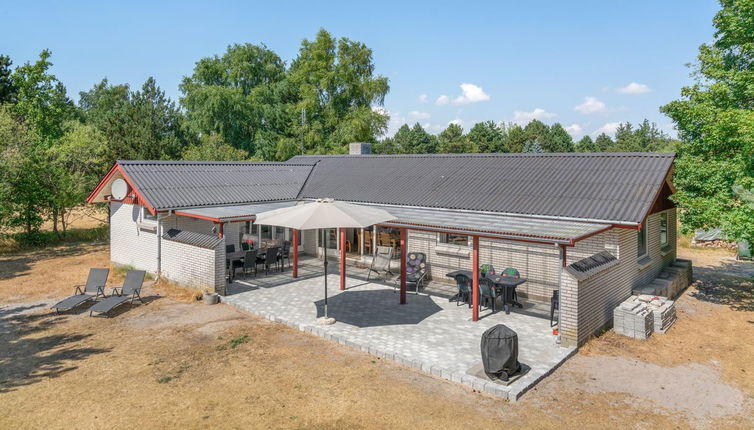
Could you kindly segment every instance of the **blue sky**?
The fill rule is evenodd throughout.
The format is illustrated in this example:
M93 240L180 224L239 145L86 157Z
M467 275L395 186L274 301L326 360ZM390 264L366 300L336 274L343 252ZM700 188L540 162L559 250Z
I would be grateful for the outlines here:
M485 120L526 122L531 118L563 123L576 137L614 129L617 122L651 120L672 134L672 123L658 111L659 106L678 97L681 87L690 82L687 64L695 59L698 46L713 38L712 18L719 5L711 0L662 1L424 2L287 2L158 2L5 2L0 5L0 53L10 55L16 65L35 59L41 49L52 50L53 71L65 84L73 98L106 76L112 83L128 83L138 88L148 76L154 76L170 97L177 101L180 96L178 85L199 58L221 53L232 43L264 43L288 62L295 57L302 38L313 38L319 28L365 43L373 50L377 72L389 78L391 88L384 107L391 115L391 131L404 122L419 122L434 133L456 120L467 130L475 122Z

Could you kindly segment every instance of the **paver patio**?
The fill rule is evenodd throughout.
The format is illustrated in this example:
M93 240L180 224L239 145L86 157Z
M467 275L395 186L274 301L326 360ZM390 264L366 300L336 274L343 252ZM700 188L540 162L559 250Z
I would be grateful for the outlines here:
M557 345L549 324L549 319L535 316L517 309L508 315L501 311L494 314L484 309L479 322L472 322L470 309L437 295L408 293L406 305L398 304L398 295L389 282L367 282L365 272L349 267L346 291L340 291L338 273L328 275L329 313L338 322L329 326L317 325L316 318L323 315L324 281L320 267L311 261L300 266L298 280L290 279L290 269L282 274L237 280L229 288L231 294L222 301L249 312L399 363L448 380L465 384L475 389L511 400L516 400L526 391L551 372L574 352L576 348L564 348ZM468 374L469 369L481 363L480 343L481 335L488 328L501 322L519 333L519 362L531 368L524 376L507 386ZM337 270L337 264L331 264L332 269Z

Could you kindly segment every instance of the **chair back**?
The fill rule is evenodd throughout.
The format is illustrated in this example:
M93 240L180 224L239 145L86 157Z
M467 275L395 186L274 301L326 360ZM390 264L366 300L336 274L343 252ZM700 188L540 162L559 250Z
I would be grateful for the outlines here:
M291 247L291 241L287 241L287 240L283 242L282 254L285 258L286 257L289 255Z
M484 297L494 297L495 296L494 292L494 288L490 279L485 278L481 278L479 281L480 295Z
M484 264L480 266L480 273L482 277L485 277L489 275L494 275L496 272L494 268L495 267L490 264Z
M386 246L378 246L376 254L373 258L371 268L380 271L388 271L392 257L393 250L392 247Z
M501 271L501 276L506 277L512 277L516 279L520 278L520 274L519 271L514 268L508 267L510 268L506 268L502 273Z
M407 277L412 277L416 279L420 278L427 272L426 256L424 253L418 252L407 252L406 267L406 273Z
M279 248L277 247L269 247L266 251L265 260L265 264L268 265L272 263L276 263L278 255Z
M256 266L257 252L256 250L246 250L243 265L244 269L253 268Z
M92 268L89 272L87 280L85 286L85 292L90 293L98 293L100 288L104 288L106 284L109 273L109 268Z
M466 293L470 292L472 280L468 276L461 274L457 274L455 278L457 286L459 292Z
M146 272L143 270L129 270L126 275L121 292L122 295L132 295L135 293L140 293L145 277Z
M248 243L246 242L241 242L241 247L243 251L248 251L250 248Z
M229 244L231 245L226 245L226 254L233 253L235 252L235 245L233 244Z

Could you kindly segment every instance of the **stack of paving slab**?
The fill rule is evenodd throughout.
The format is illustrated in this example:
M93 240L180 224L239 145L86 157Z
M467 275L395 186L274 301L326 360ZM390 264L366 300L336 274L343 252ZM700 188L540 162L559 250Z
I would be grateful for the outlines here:
M616 333L638 339L646 339L652 334L654 323L654 318L648 304L629 299L623 302L614 309L614 329Z
M647 295L663 297L675 297L692 282L692 266L689 260L678 259L670 265L664 268L651 283L638 287L633 290L633 295Z
M674 305L674 301L670 300L666 297L656 296L640 295L635 298L635 301L645 303L653 314L653 331L655 332L664 334L677 319L676 310Z

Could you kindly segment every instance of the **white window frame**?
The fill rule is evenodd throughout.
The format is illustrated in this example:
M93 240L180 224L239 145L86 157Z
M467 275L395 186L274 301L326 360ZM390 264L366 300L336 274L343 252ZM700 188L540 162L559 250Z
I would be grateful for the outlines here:
M637 235L637 259L641 259L648 256L648 243L647 241L648 237L647 233L648 227L646 221L642 226L642 228L638 230ZM643 234L644 240L644 254L639 253L642 251L639 248L639 239Z
M669 242L669 218L667 212L662 212L659 214L660 220L659 227L659 235L660 243L661 247L666 247ZM663 225L663 219L664 221L664 228ZM664 239L662 238L664 233Z
M445 246L466 247L470 247L470 245L471 237L468 235L452 233L438 233L437 236L437 244L440 245ZM450 234L458 236L466 236L467 240L465 245L461 245L457 243L452 243L445 241L442 240L444 234L447 238L447 235Z
M146 207L142 206L141 209L141 222L146 223L151 223L156 224L157 222L157 215L152 215Z

